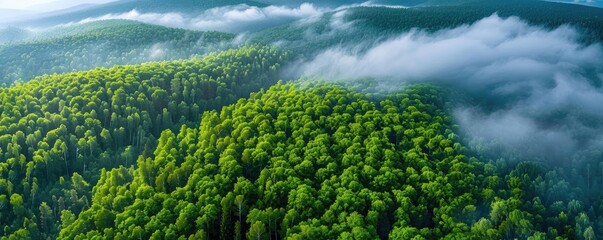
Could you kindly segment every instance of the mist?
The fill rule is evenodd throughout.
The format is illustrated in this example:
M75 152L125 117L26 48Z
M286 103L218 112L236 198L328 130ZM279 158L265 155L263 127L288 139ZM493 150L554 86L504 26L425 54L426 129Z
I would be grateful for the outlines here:
M133 20L151 24L195 30L231 32L233 33L252 32L271 27L298 20L303 21L310 19L315 19L328 12L344 10L349 8L358 7L374 7L407 8L403 6L378 4L372 1L347 5L342 5L335 8L319 7L312 3L302 3L296 6L272 5L264 7L251 6L243 4L212 8L204 11L203 13L195 15L181 12L144 12L134 9L128 12L107 14L102 16L87 18L71 24L92 22L100 20L118 19Z
M304 18L310 17L322 14L326 10L317 8L313 4L303 3L297 7L275 6L259 7L242 4L238 5L213 8L209 9L198 15L193 15L177 12L162 13L146 12L141 12L135 9L128 12L109 14L103 16L84 19L78 23L94 22L99 20L120 19L133 20L152 24L196 30L211 31L234 32L244 32L253 31Z
M525 158L545 160L564 161L575 158L583 152L602 147L603 137L603 93L601 89L603 73L603 47L599 44L586 45L581 42L582 34L570 25L551 29L531 25L516 17L502 18L495 14L472 24L430 33L419 30L414 30L383 41L340 46L328 49L307 60L298 62L289 71L291 76L313 79L346 79L373 78L379 80L385 88L394 88L406 83L428 82L446 86L460 92L474 101L453 106L451 112L466 139L482 151L497 149Z

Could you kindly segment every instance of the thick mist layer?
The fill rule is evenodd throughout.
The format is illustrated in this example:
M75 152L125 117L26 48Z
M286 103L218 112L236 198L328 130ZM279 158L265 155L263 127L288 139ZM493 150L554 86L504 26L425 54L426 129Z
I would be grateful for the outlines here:
M479 148L503 148L524 157L562 160L574 157L577 152L598 147L603 139L603 94L601 87L603 72L603 47L598 44L586 46L580 43L581 34L572 27L564 26L554 29L546 29L531 25L515 17L504 19L494 15L470 25L429 33L416 30L388 40L376 43L367 50L357 51L358 46L342 46L324 51L313 59L299 65L292 71L300 75L330 79L376 78L387 84L398 85L409 82L433 82L453 87L475 99L475 105L457 107L454 114L462 129Z

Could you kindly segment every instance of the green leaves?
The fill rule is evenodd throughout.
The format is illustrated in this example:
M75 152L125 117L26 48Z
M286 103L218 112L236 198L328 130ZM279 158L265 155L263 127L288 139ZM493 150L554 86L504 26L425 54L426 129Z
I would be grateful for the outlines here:
M24 219L32 219L38 223L32 234L53 237L57 235L58 221L52 221L48 224L40 224L40 206L43 201L52 209L54 218L58 220L58 213L67 209L76 215L90 207L90 191L99 179L109 185L95 190L100 195L105 195L94 200L96 204L102 204L103 209L122 211L140 191L135 190L144 183L160 192L169 192L184 185L192 171L194 164L181 165L185 160L192 161L198 144L173 145L180 141L196 139L196 129L187 135L167 134L181 130L188 133L186 126L198 125L201 112L221 107L275 82L276 67L284 53L274 48L248 46L242 48L209 55L203 58L182 61L160 62L141 65L116 66L109 69L98 68L90 71L44 76L24 84L0 90L0 122L0 195L9 196L16 192L22 199L17 215L11 208L0 207L0 221L7 223L0 231L0 236L9 235L22 227ZM122 166L129 167L140 161L143 174L137 174L136 179L118 167ZM83 224L79 222L73 225L96 226L98 233L113 222L103 220L101 224L94 224L90 218ZM127 194L120 189L124 183L132 180L136 181L131 192ZM260 154L256 162L268 162L267 156ZM117 172L101 173L102 168L112 169L119 168ZM66 184L59 179L72 179L72 184ZM157 157L152 160L145 160L154 153ZM143 196L150 197L155 193L144 192ZM260 77L266 80L262 83L254 80ZM239 71L245 71L245 77Z
M132 180L113 184L105 179L119 172L113 171L102 178L96 190L115 192L113 204L102 204L102 195L95 194L92 209L99 204L116 213L114 231L128 237L137 226L145 230L144 237L200 237L213 239L245 236L249 239L366 238L421 236L428 238L444 237L450 234L469 233L468 225L452 216L458 212L474 213L481 198L472 171L480 163L468 161L457 147L443 151L457 141L446 137L448 124L436 106L421 103L423 89L412 88L385 101L384 108L345 88L332 85L320 85L299 89L291 84L278 84L265 92L260 92L223 109L220 114L209 112L205 114L198 130L182 126L177 136L168 129L159 138L154 157L140 158ZM154 179L155 191L148 187L149 179ZM79 218L73 224L81 224L87 220ZM412 138L403 132L412 129ZM97 226L86 231L101 231ZM162 201L161 208L141 206L155 206ZM456 185L469 189L454 189Z

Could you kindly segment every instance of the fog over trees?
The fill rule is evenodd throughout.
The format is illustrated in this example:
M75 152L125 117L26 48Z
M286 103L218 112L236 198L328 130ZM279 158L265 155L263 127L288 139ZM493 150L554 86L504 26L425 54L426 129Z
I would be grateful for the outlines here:
M0 22L0 240L25 239L535 239L597 239L603 237L603 110L600 103L603 99L603 10L591 4L570 4L532 0L486 1L411 0L350 1L209 1L123 0L48 11ZM35 11L24 5L12 5L24 11Z

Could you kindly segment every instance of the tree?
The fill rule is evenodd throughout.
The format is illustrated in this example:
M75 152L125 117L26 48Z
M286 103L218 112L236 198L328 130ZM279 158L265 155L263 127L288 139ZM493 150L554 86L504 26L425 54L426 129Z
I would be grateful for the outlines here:
M52 223L54 218L52 209L48 206L46 202L42 202L39 208L40 214L39 218L40 220L40 225L42 229L42 232L50 232L51 229L49 229ZM47 238L48 234L47 234L46 235Z
M585 240L595 240L596 238L594 231L592 227L593 226L589 227L584 231L583 236Z
M266 233L265 224L259 221L255 221L251 226L248 233L247 234L247 238L250 240L259 240L263 239L263 235Z

